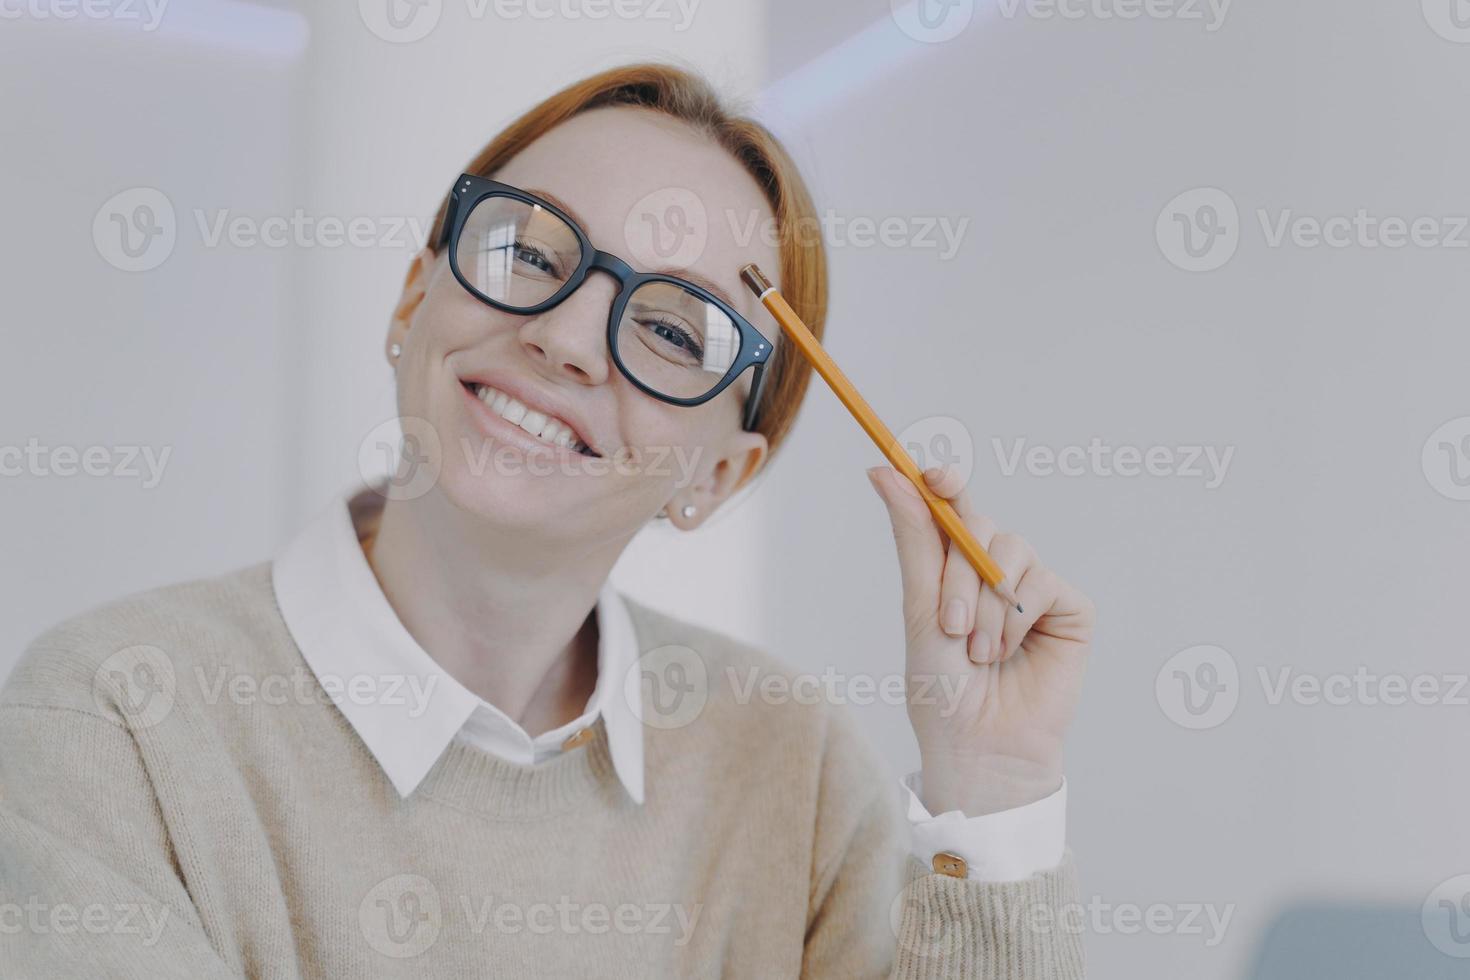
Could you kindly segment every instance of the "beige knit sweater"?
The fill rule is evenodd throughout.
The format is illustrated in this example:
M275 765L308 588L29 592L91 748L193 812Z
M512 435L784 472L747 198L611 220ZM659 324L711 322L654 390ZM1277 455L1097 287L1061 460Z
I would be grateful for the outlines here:
M299 678L307 669L276 607L268 564L226 576L157 590L73 619L37 640L0 692L0 977L12 978L420 978L879 977L1069 980L1083 976L1080 937L1063 926L1076 886L1070 855L1059 870L1018 883L992 884L937 875L908 855L897 794L844 711L824 706L736 702L716 689L696 721L674 731L645 728L647 800L640 807L625 794L612 769L600 722L586 746L534 767L516 765L455 741L415 793L402 800L332 702L268 678ZM642 650L676 642L699 650L714 671L782 670L757 650L629 601ZM221 672L250 680L234 694L217 683Z

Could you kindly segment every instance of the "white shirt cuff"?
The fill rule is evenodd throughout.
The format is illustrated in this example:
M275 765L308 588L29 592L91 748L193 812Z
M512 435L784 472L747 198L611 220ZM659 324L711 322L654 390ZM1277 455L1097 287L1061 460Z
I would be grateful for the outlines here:
M907 797L907 813L910 824L912 853L928 868L937 852L950 852L966 860L969 878L991 882L1018 881L1057 867L1064 857L1065 842L1066 782L1052 795L1023 806L982 816L968 817L960 810L948 811L933 817L919 798L922 791L921 772L915 771L899 781Z

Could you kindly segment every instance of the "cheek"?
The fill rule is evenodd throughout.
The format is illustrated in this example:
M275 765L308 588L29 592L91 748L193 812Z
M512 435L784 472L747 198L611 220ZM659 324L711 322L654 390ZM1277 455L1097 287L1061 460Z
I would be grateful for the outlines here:
M420 343L430 351L449 352L471 346L483 340L488 332L514 329L515 317L479 302L466 293L451 276L436 281L416 311L411 330L421 332Z
M624 442L628 458L637 462L625 469L623 478L646 485L654 492L665 496L696 481L699 475L710 468L706 459L715 434L717 418L711 410L713 403L692 408L683 408L654 401L634 390L620 402Z

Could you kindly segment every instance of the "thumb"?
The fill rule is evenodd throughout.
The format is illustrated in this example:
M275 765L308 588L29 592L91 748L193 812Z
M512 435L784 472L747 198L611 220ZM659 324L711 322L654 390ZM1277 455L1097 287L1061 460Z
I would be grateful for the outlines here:
M879 465L866 470L870 481L887 507L895 540L904 596L904 614L911 628L917 629L925 626L936 618L945 558L945 549L940 531L924 500L906 478L892 468Z

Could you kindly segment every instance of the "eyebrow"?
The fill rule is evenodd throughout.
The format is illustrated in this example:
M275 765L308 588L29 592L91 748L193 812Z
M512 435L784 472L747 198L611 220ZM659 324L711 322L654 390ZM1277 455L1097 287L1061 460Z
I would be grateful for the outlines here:
M692 270L667 267L652 270L653 274L670 276L696 284L717 297L733 309L740 310L735 301L729 293L716 282ZM585 229L586 223L566 202L547 190L536 188L526 188L526 192L542 198L555 206L563 212L579 226Z

